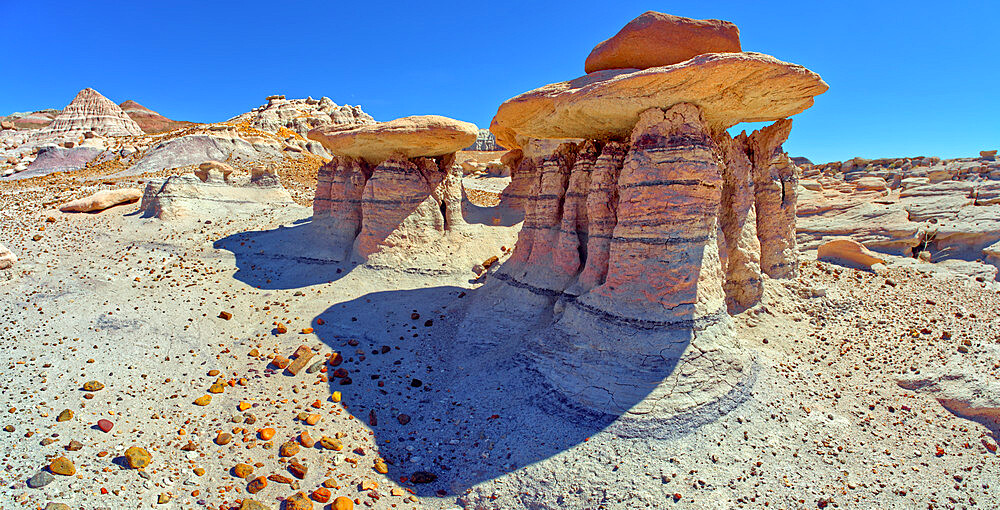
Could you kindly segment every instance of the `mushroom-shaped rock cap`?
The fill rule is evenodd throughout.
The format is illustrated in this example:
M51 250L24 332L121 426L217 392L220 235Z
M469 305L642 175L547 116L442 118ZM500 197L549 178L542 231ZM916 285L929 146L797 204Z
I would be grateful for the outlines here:
M785 62L764 54L748 52L704 54L678 64L641 70L614 70L600 71L566 82L551 84L509 99L500 106L490 128L501 147L518 148L515 137L548 138L622 139L629 135L641 112L651 108L667 108L680 103L691 103L701 108L706 123L714 130L726 129L740 122L773 121L802 112L813 104L813 97L826 91L829 87L817 74L801 66Z
M335 155L361 158L373 164L378 164L394 155L401 155L406 158L438 156L455 152L474 143L479 130L474 124L435 115L405 117L382 123L345 130L337 130L337 126L324 126L309 131L308 137L319 142Z
M653 11L648 11L627 24L614 36L598 44L586 59L584 72L589 73L603 70L632 68L641 69L670 65L682 62L701 54L710 53L741 52L739 30L734 23L715 19L701 20L670 15Z

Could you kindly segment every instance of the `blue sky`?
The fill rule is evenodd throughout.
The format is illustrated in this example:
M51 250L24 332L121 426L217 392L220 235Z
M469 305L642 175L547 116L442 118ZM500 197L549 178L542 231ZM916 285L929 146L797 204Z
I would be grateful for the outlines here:
M415 114L440 114L487 126L498 105L508 98L541 85L580 76L589 50L647 9L685 16L731 20L739 26L744 50L768 53L817 71L832 87L810 110L798 115L786 151L822 162L847 158L926 155L956 157L977 155L979 150L1000 147L1000 67L995 48L1000 1L748 2L744 1L685 2L578 1L568 2L485 2L191 1L149 2L0 0L0 74L0 114L66 105L80 89L91 86L118 103L130 98L171 118L203 122L221 121L262 104L266 95L278 93L291 97L328 96L339 104L359 104L379 121Z

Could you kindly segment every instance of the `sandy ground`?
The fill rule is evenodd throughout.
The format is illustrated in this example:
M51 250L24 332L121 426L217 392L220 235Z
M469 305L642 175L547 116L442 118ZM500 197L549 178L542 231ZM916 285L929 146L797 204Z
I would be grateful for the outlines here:
M310 256L309 240L296 236L311 214L306 207L290 206L261 215L175 223L139 218L134 203L95 214L64 215L51 209L57 197L74 193L24 184L0 187L0 240L22 259L13 270L0 271L0 355L3 419L0 508L42 508L49 502L65 502L72 508L233 508L246 497L249 478L273 475L256 499L278 509L281 499L322 487L371 508L916 508L997 508L1000 464L995 452L998 429L950 413L932 394L902 388L896 381L954 366L994 383L1000 375L1000 298L996 284L937 270L933 265L901 261L876 274L803 259L800 279L788 283L768 282L765 303L734 318L736 337L754 358L753 385L733 410L678 428L676 434L658 439L618 437L600 425L568 424L536 407L533 381L508 361L457 358L456 329L479 282L466 271L433 275L342 265ZM273 364L275 356L289 357L301 345L315 353L307 367L339 352L344 362L290 375ZM302 446L292 457L280 456L281 446L302 434L340 439L341 451ZM75 464L75 476L56 475L44 488L29 488L25 483L61 455ZM144 469L129 469L122 455L132 445L148 449L153 461ZM237 462L255 466L247 481L232 475ZM291 458L308 469L302 480L293 476ZM501 336L509 318L498 316L494 328ZM99 381L105 388L84 392L87 381ZM109 433L96 426L101 418L113 422ZM66 408L74 414L67 422L55 418ZM223 431L233 437L226 445L216 440ZM268 427L276 432L268 441L260 435ZM193 403L211 394L208 406Z

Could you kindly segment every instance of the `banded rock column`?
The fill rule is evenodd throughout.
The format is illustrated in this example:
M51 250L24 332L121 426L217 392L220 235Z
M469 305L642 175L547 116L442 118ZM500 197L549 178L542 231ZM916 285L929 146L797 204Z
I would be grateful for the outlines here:
M332 243L340 247L346 260L353 254L365 260L385 248L423 246L436 240L447 230L460 229L464 224L461 209L461 175L453 169L454 152L474 142L478 129L475 125L438 116L417 116L345 130L334 127L321 127L309 132L309 137L320 142L336 156L319 170L313 219L328 225Z
M665 33L648 44L682 34L723 29L731 44L722 48L697 42L717 40L717 32L679 39L696 42L682 58L665 47L650 48L631 42L615 46L615 59L606 58L585 77L544 86L510 99L500 106L490 128L501 146L524 149L514 175L523 174L516 195L524 195L525 220L513 253L484 293L491 302L517 301L551 304L536 316L551 317L551 326L528 337L524 354L558 407L584 418L676 414L721 401L747 381L747 359L730 336L727 310L739 311L758 303L763 293L763 273L775 279L794 276L794 166L780 148L790 128L788 117L806 109L829 87L810 70L763 54L739 51L738 33L731 24L646 14L656 25L638 21L613 39L627 40L633 31ZM529 159L524 140L576 140ZM778 121L755 134L732 137L726 131L739 122ZM616 62L644 62L641 69L616 69ZM648 54L661 60L645 63ZM655 418L646 425L660 426Z

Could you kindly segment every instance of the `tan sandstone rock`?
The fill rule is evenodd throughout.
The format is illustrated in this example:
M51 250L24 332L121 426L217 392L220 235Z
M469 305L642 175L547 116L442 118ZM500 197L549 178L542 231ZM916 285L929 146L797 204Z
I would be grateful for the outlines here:
M855 181L855 186L858 191L887 191L889 187L885 179L881 177L870 176L866 176Z
M650 108L667 108L680 103L690 103L702 109L705 122L712 131L720 131L741 122L775 121L798 113L813 105L813 97L829 89L818 75L801 66L781 61L768 55L750 52L706 54L678 64L641 70L615 70L601 71L570 81L551 84L509 99L500 106L490 128L501 145L511 148L519 147L517 136L537 138L578 138L602 140L627 138L638 121L639 114Z
M90 196L72 201L65 204L60 207L60 211L65 212L94 212L103 210L117 205L134 202L138 200L142 197L142 191L137 189L119 189L115 190L102 190Z
M223 178L223 172L218 169L219 162L210 162L209 169L204 171L204 177L191 174L176 175L161 179L150 179L143 193L140 208L146 217L154 217L164 220L219 218L263 211L270 211L277 207L289 207L294 205L291 195L281 184L277 177L265 169L257 169L257 179L251 177L247 183L245 175L241 180Z
M392 121L345 130L337 128L320 127L309 132L308 138L321 142L331 153L336 155L363 159L372 164L376 165L396 155L406 158L441 156L455 152L475 142L479 129L473 124L435 115L424 115L400 118Z
M754 187L754 195L757 224L757 236L761 245L761 256L760 263L762 272L774 278L786 278L794 276L797 271L797 258L795 229L798 185L796 168L782 148L782 144L789 136L792 124L791 119L783 119L752 133L748 139L748 153L752 156Z
M831 261L850 264L868 268L875 264L884 264L885 260L879 257L860 243L850 238L838 238L827 241L819 246L817 256L819 260Z
M600 70L633 68L641 69L671 65L685 61L700 54L711 53L740 52L741 48L738 29L733 23L714 19L700 20L670 15L653 11L648 11L626 24L615 36L598 44L586 59L585 72L589 74Z
M221 176L222 180L228 181L230 176L234 170L230 165L218 161L210 160L200 164L197 170L194 172L196 176L204 182L209 180L211 175L213 174Z
M7 269L11 268L17 261L17 258L9 249L2 245L0 245L0 270Z

